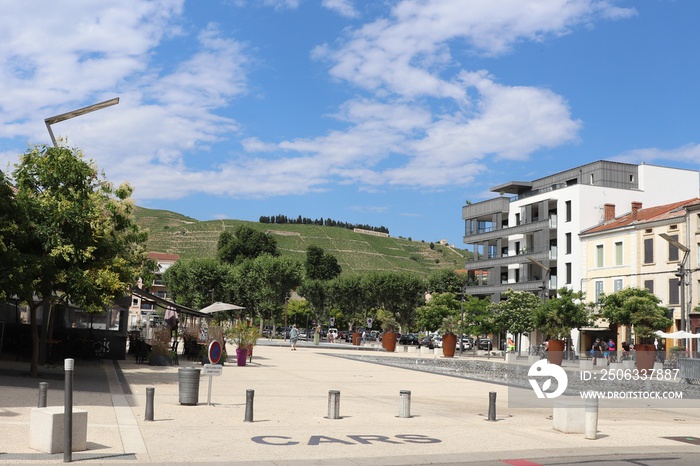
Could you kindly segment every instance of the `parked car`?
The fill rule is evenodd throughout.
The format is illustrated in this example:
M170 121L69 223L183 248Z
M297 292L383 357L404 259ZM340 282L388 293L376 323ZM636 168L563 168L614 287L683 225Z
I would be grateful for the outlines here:
M425 336L419 340L418 345L428 347L429 349L433 349L434 348L434 344L432 338L429 336Z
M399 343L403 345L417 345L418 343L418 335L413 333L411 333L402 335L401 336L399 340Z
M489 351L493 349L493 345L491 339L486 338L482 338L478 340L477 349L481 350L485 350Z
M328 335L332 335L332 339L334 340L338 339L339 334L337 329L335 328L329 328L327 334Z

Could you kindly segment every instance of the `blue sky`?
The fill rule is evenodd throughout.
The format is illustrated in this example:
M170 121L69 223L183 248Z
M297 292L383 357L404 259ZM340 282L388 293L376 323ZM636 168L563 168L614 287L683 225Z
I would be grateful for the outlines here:
M698 138L700 67L700 1L660 0L381 0L104 0L0 1L0 168L7 172L30 144L51 144L43 118L119 96L119 105L53 125L54 133L85 152L116 183L130 181L137 205L174 211L202 220L226 218L258 221L259 216L281 214L386 226L393 235L428 241L444 239L463 248L461 206L495 196L488 189L511 180L529 180L600 159L698 169L700 165Z

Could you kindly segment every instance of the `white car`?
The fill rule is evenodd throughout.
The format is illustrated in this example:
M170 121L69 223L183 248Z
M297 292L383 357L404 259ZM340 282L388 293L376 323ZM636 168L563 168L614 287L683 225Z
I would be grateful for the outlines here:
M332 339L335 340L338 338L338 332L337 328L329 328L327 333L330 340L331 336L332 336Z

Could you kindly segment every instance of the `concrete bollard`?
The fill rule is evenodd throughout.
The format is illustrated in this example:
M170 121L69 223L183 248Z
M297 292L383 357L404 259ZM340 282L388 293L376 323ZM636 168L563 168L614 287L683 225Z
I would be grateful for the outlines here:
M39 385L39 391L38 406L36 407L43 408L47 407L47 401L48 383L46 382L40 382Z
M246 400L245 417L244 422L253 422L253 410L254 394L254 390L248 389L246 392Z
M400 399L399 418L411 418L410 411L410 406L411 392L408 390L400 390Z
M599 406L599 401L596 397L595 399L587 399L585 402L585 438L594 440L597 439L598 410Z
M340 399L340 391L334 390L329 390L328 403L328 419L340 419L339 411Z
M488 417L488 421L496 421L496 397L497 393L495 392L489 392L489 402Z
M146 390L145 421L154 421L154 395L155 387L147 387Z

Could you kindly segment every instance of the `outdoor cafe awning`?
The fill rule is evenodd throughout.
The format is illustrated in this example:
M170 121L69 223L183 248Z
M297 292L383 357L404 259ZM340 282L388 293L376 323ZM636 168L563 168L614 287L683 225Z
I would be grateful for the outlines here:
M696 339L700 339L700 334L695 334L685 331L679 331L668 333L661 331L656 331L655 334L660 337L664 338L679 339L690 339L688 338Z
M178 313L187 314L197 317L209 317L208 314L195 310L160 297L137 287L131 289L131 294L138 296L143 300L150 302L162 308L166 309L171 308L175 309Z

